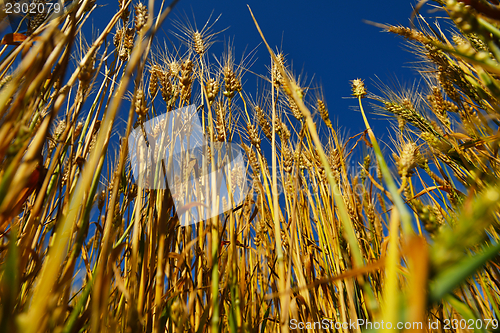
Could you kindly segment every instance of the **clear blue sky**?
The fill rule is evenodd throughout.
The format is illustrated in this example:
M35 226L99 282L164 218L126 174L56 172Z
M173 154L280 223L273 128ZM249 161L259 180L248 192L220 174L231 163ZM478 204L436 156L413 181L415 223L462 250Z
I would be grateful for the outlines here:
M355 100L342 98L351 94L349 81L356 78L364 78L369 89L374 89L371 79L375 79L376 74L382 81L389 83L395 76L402 82L410 82L419 77L408 67L415 57L403 48L403 39L383 31L379 28L363 23L364 19L381 23L402 24L408 27L414 1L325 1L271 1L255 1L249 3L270 45L282 49L293 66L296 73L304 72L309 80L314 77L315 84L321 83L333 123L354 134L364 130L360 113L352 111L349 107L357 105ZM269 57L248 11L247 2L226 0L210 1L199 1L180 0L170 18L187 15L192 21L194 13L198 27L202 27L212 12L214 17L222 14L213 31L229 28L217 37L218 43L214 45L212 51L219 57L225 40L234 39L234 46L237 59L260 44L255 55L257 59L252 68L255 73L266 74L269 61ZM118 0L113 0L107 5L96 9L92 21L95 29L102 30L104 22L115 13ZM372 116L373 125L380 136L386 136L386 120L376 121L381 116ZM246 74L244 88L251 92L256 84L256 77L251 74ZM163 30L157 37L160 46L167 32L173 28L168 20L163 26ZM104 1L98 3L104 5Z
M410 83L419 77L409 67L411 62L416 60L415 56L403 49L403 38L382 31L378 28L362 22L366 20L382 23L409 25L409 20L416 0L392 1L387 0L375 1L297 1L275 0L250 2L225 0L208 1L198 0L180 0L170 17L164 24L162 30L157 36L157 45L163 45L166 37L173 28L169 19L173 19L187 16L193 22L195 16L198 27L202 27L213 11L212 19L222 14L219 20L213 28L214 31L227 30L217 36L218 42L210 49L220 58L224 42L232 39L237 59L259 45L253 58L255 62L251 69L255 73L266 74L269 63L269 56L255 27L247 7L248 2L251 7L270 45L279 48L285 53L288 63L293 63L294 73L304 73L309 80L314 77L313 87L321 84L329 109L332 122L351 134L355 134L365 129L359 112L352 111L351 107L356 105L355 99L345 99L351 94L349 81L356 78L365 79L368 89L375 92L372 79L378 77L384 82L389 83L396 78L401 82ZM98 0L98 6L84 28L84 33L89 41L91 33L95 38L118 9L118 0ZM372 126L378 136L385 136L388 122L379 116L371 115ZM247 73L244 78L244 90L248 92L255 91L257 80L255 76ZM156 1L155 12L159 10L160 2ZM133 0L134 6L138 0Z
M416 58L402 48L402 38L381 31L381 29L364 23L363 19L381 23L402 24L407 26L412 12L412 1L272 1L254 1L249 3L270 45L281 47L297 73L304 72L317 83L321 83L333 122L347 129L353 134L365 129L359 113L351 111L349 107L357 104L355 100L342 98L350 96L350 80L357 78L365 78L369 89L375 74L385 82L395 75L402 82L416 79L415 74L406 67ZM199 22L204 22L213 9L214 15L223 14L215 28L230 27L223 35L234 37L234 43L237 55L242 53L245 48L252 49L261 41L244 1L181 1L176 10L179 14L185 11L190 17L192 11ZM266 73L265 67L269 62L269 57L263 44L258 49L258 59L253 68L256 73ZM255 85L255 79L248 74L246 85ZM377 125L385 127L385 122L376 122Z

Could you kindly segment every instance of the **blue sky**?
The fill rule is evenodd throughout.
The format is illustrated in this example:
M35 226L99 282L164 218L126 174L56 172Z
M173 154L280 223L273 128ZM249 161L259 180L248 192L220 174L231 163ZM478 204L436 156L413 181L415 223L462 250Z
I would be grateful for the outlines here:
M213 28L213 32L228 29L216 36L217 43L209 50L220 58L225 41L231 40L237 59L255 49L251 71L258 74L266 74L270 62L268 53L256 29L246 4L251 7L270 45L283 51L289 64L293 64L294 73L307 77L306 83L314 87L321 85L334 127L353 135L365 130L360 113L352 110L357 104L356 100L348 98L351 93L349 81L356 78L364 79L370 91L377 92L372 80L391 84L396 79L410 86L418 77L414 70L409 68L416 57L405 49L403 39L364 22L368 20L381 23L409 25L409 21L415 0L401 1L345 1L341 3L332 1L314 1L310 2L277 0L251 2L224 0L209 1L193 0L180 0L156 37L156 45L163 45L167 37L172 38L171 30L177 30L172 26L171 19L187 18L201 28L212 14L212 20L221 14L218 21ZM85 25L83 31L87 40L95 39L118 9L118 0L98 0L98 6ZM369 118L377 136L386 137L388 124L387 119L372 114ZM257 76L247 73L244 77L244 91L254 92L257 82ZM160 2L156 1L155 12L159 10ZM139 0L133 0L134 6Z
M395 76L402 81L414 80L417 76L408 68L408 63L415 60L414 55L402 49L402 38L381 31L381 29L364 23L363 19L377 22L408 25L412 9L410 1L359 1L355 2L319 1L306 2L300 1L271 1L256 1L249 3L270 45L276 47L281 47L297 73L303 72L309 79L314 78L316 84L321 83L333 122L347 129L353 134L365 129L359 113L351 111L349 107L357 104L355 100L342 98L350 96L350 80L363 77L370 88L370 80L376 75L384 81ZM214 29L229 27L222 35L233 38L237 56L246 49L252 49L262 42L250 15L245 1L185 1L181 0L173 14L186 12L190 18L194 14L199 24L205 21L213 10L215 15L223 14ZM257 52L258 59L253 67L254 72L265 73L270 59L262 43ZM255 85L255 78L246 74L246 85ZM220 34L219 40L225 38Z
M410 83L419 78L414 71L408 68L415 59L414 55L404 49L403 39L362 22L368 20L380 23L400 24L408 26L412 10L413 1L363 1L353 2L313 1L308 3L301 1L256 1L248 3L252 9L270 45L282 49L289 63L293 63L294 72L307 76L309 83L313 77L313 86L321 85L329 109L332 122L351 134L355 134L365 129L359 112L352 111L351 107L357 104L356 100L347 98L351 93L349 81L356 78L365 79L368 89L375 90L372 79L379 77L384 83L390 83L396 78L401 82ZM169 20L187 16L201 28L213 11L212 19L222 14L212 30L217 31L229 28L215 38L218 42L210 50L219 57L225 41L232 40L237 59L257 47L252 72L266 75L269 57L253 22L247 7L247 2L226 0L210 1L196 1L180 0L169 18L164 24L161 31L157 36L157 45L162 45L170 30L175 30ZM115 12L118 1L113 0L108 3L97 1L102 6L96 9L91 19L95 36L97 30L102 31L104 24ZM377 134L383 136L387 134L388 121L372 114L371 120ZM248 91L254 90L257 82L256 76L247 73L244 78L244 89Z

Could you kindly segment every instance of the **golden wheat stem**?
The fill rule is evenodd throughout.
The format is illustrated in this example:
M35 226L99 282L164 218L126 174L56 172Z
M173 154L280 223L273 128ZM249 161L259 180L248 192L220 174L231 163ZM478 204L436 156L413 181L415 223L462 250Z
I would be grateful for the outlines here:
M401 218L402 222L403 229L405 234L409 235L413 232L413 228L411 224L411 216L408 211L398 191L397 187L391 174L388 166L383 156L382 152L368 121L361 100L362 96L358 96L358 101L362 115L369 137L376 155L377 160L380 166L385 183L386 182L388 189L392 196L392 199L395 204Z

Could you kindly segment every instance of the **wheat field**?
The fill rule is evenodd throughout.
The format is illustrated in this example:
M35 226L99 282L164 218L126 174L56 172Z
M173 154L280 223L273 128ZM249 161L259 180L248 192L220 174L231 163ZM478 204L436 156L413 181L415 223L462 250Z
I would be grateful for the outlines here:
M3 36L0 54L0 332L352 332L371 331L486 332L499 330L500 306L500 206L500 3L495 0L429 2L453 29L443 29L415 9L410 27L376 24L381 29L401 36L421 62L417 70L424 82L416 88L400 89L381 83L368 90L367 78L352 78L352 101L365 131L347 137L332 124L327 104L328 91L310 90L291 68L291 56L266 43L266 36L277 32L260 30L259 18L248 12L268 51L268 72L253 73L249 61L238 62L231 46L214 61L209 49L221 33L213 17L207 22L174 21L176 46L168 47L157 37L177 1L144 3L119 0L119 9L101 33L92 39L81 34L98 5L95 0L74 0L56 14L27 16L27 29ZM217 183L212 176L195 180L196 186L166 186L163 177L177 172L169 159L139 162L152 176L146 179L134 175L134 160L130 158L132 133L144 134L173 149L191 131L185 112L167 122L182 134L162 130L151 121L194 106L207 147L199 165L180 158L178 181L214 173L225 161L219 147L232 144L242 148L244 164L226 168L227 195L204 189ZM391 142L379 140L370 126L371 118L382 115L387 121ZM257 74L263 82L258 89L242 79ZM244 197L236 199L236 188L245 188ZM202 214L220 207L221 211L204 218ZM122 132L116 133L117 122L126 123ZM151 153L163 146L145 147ZM152 15L152 3L161 13ZM125 119L118 116L125 107Z

